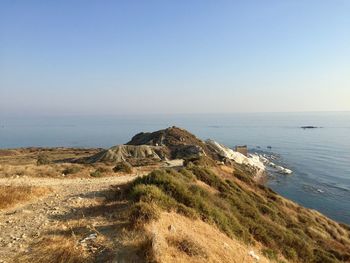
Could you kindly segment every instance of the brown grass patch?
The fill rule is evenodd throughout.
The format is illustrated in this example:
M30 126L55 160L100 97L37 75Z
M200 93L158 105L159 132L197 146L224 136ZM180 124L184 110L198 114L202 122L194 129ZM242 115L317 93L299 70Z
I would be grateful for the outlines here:
M17 204L28 201L43 195L49 192L49 189L44 187L19 186L0 186L0 209L4 209L12 207Z
M188 237L177 238L171 237L167 239L167 240L170 245L175 246L178 250L187 254L188 256L193 257L193 256L202 258L204 259L208 257L207 253L205 251L199 244Z
M151 234L153 243L152 252L161 263L189 263L212 262L226 262L239 263L243 262L250 263L257 262L248 254L251 249L261 257L259 262L264 263L270 262L265 257L261 255L259 246L253 246L249 247L242 242L235 239L230 238L215 227L200 220L193 220L173 212L169 213L163 212L159 220L146 225L146 229Z
M72 237L56 236L51 237L46 237L42 239L38 242L32 245L30 253L27 253L16 258L13 262L24 263L49 263L84 263L93 262L88 252L79 244L77 240Z

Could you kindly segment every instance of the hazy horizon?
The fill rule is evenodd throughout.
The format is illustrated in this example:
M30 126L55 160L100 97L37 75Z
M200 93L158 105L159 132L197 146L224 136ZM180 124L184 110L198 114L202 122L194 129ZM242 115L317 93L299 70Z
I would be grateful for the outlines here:
M311 112L350 111L350 2L345 0L325 1L199 1L132 1L66 1L52 2L30 1L0 1L0 115L43 115L47 116L76 115L165 114L288 112Z

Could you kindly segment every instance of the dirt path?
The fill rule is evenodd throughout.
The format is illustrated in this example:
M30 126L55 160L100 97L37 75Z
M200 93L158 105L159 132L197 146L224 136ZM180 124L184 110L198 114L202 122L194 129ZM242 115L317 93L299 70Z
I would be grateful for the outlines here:
M85 207L90 207L102 202L107 197L103 194L109 189L111 185L121 185L134 179L141 174L127 176L96 178L54 179L52 178L23 178L23 177L11 179L5 178L0 178L0 185L19 185L46 186L51 188L52 192L46 196L9 210L4 211L0 211L0 263L7 263L18 253L27 251L29 243L46 233L55 226L61 227L62 223L73 218L79 212L79 208Z

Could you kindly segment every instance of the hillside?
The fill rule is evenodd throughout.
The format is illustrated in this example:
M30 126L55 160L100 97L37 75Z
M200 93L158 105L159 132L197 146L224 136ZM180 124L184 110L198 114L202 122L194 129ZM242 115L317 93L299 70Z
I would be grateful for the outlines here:
M261 248L261 253L271 260L277 260L296 262L327 262L350 261L350 231L349 227L337 223L327 218L316 211L304 208L290 201L283 198L264 186L255 183L243 167L236 167L232 174L223 171L219 168L192 166L191 165L178 171L172 170L159 170L135 181L128 191L128 196L134 202L138 210L138 215L145 219L161 219L169 213L176 213L192 219L199 219L208 224L216 227L223 233L232 239L240 241L248 246L256 246ZM216 261L210 257L210 251L207 251L207 260ZM171 247L160 253L170 253ZM196 237L192 237L193 241L196 242Z
M194 135L184 129L173 126L166 129L161 130L153 132L142 132L135 135L126 145L143 145L164 146L169 149L168 155L167 157L171 159L177 159L194 157L198 157L204 155L209 156L214 159L220 158L212 151L208 147L205 142L199 139Z

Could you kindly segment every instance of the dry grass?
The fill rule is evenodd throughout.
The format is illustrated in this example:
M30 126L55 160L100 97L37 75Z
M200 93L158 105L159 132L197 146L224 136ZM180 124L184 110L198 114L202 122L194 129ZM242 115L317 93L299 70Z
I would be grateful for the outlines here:
M62 175L62 172L64 168L59 165L52 164L50 165L42 165L38 166L35 164L19 165L5 164L0 166L1 177L19 177L23 176L36 177L57 177Z
M34 164L18 165L6 164L0 165L0 177L20 177L24 176L31 177L42 177L63 178L70 177L68 178L79 177L83 177L88 178L93 172L97 170L102 171L100 176L114 176L119 175L112 171L113 166L108 166L101 164L93 166L89 165L71 164L70 163L56 164L50 163L52 164L38 165Z
M100 151L102 149L90 149L68 148L61 148L63 147L55 148L36 148L31 148L6 149L0 149L0 164L26 165L27 164L36 164L37 160L39 154L45 154L49 159L53 161L73 159L80 158L92 155Z
M41 196L46 194L50 191L48 188L44 187L19 186L0 186L0 209L3 209L10 208L20 203L22 203Z
M53 236L51 237L46 237L37 242L31 246L31 252L19 256L13 261L20 263L84 263L93 262L89 254L83 246L79 244L78 240L73 237L57 236Z
M17 149L0 150L0 177L18 177L22 176L37 177L62 177L62 175L89 177L90 172L96 167L85 166L72 163L71 161L75 159L91 155L99 151L99 149L85 149L63 148L21 148ZM49 162L41 162L38 166L38 160L41 156L45 156Z
M245 262L256 262L253 258L248 255L250 250L254 250L260 257L260 263L270 262L259 253L260 247L249 247L243 243L235 239L230 238L215 227L200 220L193 220L179 214L163 212L159 220L152 223L146 226L146 230L152 234L153 238L153 253L160 262L165 263L175 263L224 262L238 263Z
M83 164L73 163L74 160L92 155L100 151L102 149L85 149L63 148L20 148L18 149L0 149L0 178L5 177L15 177L15 178L24 176L31 177L51 177L56 178L77 177L90 178L91 174L96 177L103 177L125 175L125 172L129 173L130 172L139 173L150 172L155 169L159 168L159 164L133 168L132 171L123 169L120 172L117 168L114 172L115 165L111 164L110 165L102 163L90 164ZM50 162L38 164L38 157L44 155Z
M188 237L180 237L182 238L176 237L169 237L167 240L168 244L169 244L177 248L179 251L184 253L191 257L199 257L205 259L208 257L208 256L205 250L195 241Z

